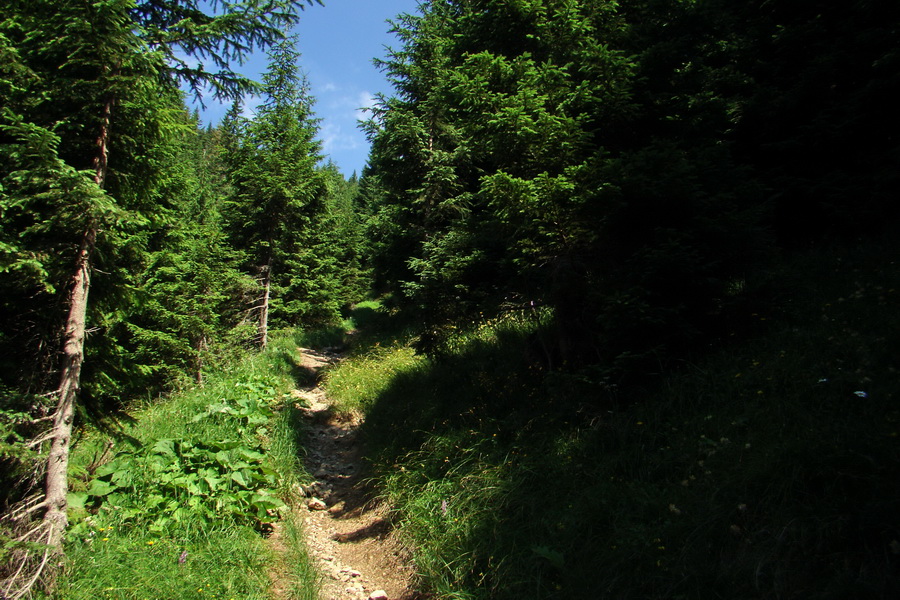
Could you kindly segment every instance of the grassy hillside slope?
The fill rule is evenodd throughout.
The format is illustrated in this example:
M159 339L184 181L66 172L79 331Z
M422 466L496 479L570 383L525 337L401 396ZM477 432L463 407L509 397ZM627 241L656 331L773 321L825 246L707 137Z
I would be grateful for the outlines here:
M524 350L534 326L521 317L477 324L454 337L441 361L415 356L403 343L386 339L344 362L329 378L328 389L349 410L365 411L370 455L379 482L398 511L398 526L415 551L417 564L425 580L441 598L697 598L900 598L900 385L900 251L895 241L812 253L790 259L754 297L753 307L708 352L626 388L594 382L589 373L545 371Z

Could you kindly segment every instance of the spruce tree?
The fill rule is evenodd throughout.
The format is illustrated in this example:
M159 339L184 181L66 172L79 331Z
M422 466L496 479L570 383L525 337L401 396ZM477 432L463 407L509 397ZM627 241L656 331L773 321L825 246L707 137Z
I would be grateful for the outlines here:
M631 44L636 31L651 17L662 23L688 3L613 2L604 0L507 2L434 0L421 4L421 16L406 16L397 24L403 45L384 65L397 87L397 97L382 100L369 131L373 139L371 184L376 195L372 237L377 241L375 263L387 267L387 284L431 322L432 335L422 335L426 348L439 343L441 323L472 320L477 314L546 307L541 344L548 366L599 363L610 378L698 343L731 282L765 246L760 224L760 189L736 163L724 138L729 124L727 104L709 100L715 79L683 82L683 98L666 106L662 94L649 94L643 70L653 55L641 56ZM678 112L687 106L697 112L689 122ZM663 82L678 77L678 71L665 71Z
M122 325L120 335L131 370L141 373L134 383L145 389L160 389L182 374L190 374L197 382L202 382L204 368L215 347L241 320L241 298L252 288L252 281L239 271L240 255L229 247L221 213L222 203L226 197L224 168L222 158L221 132L217 129L197 130L197 118L183 114L185 131L173 141L165 170L167 179L157 192L166 202L159 207L165 214L157 217L164 223L148 242L147 257L134 285L142 297L137 308Z
M345 179L333 162L329 161L321 170L325 178L327 187L325 206L318 229L322 232L323 248L320 254L331 258L331 272L330 279L334 280L334 290L333 299L344 305L357 301L365 296L370 288L369 273L362 261L366 254L365 223L367 216L365 209L361 204L358 178L354 175L349 179Z
M25 285L4 281L3 286L16 292L17 305L27 307L34 295L48 308L37 318L39 325L24 333L13 324L13 335L29 336L36 354L54 358L61 347L59 368L50 360L37 364L48 369L37 385L39 391L46 391L46 380L57 374L51 430L45 438L50 444L43 500L17 515L21 521L43 509L43 521L22 539L47 543L47 549L33 562L26 552L19 555L2 593L16 599L28 593L60 548L66 521L66 472L76 404L81 389L92 274L100 262L113 268L104 272L120 274L134 245L126 243L142 225L152 223L152 208L145 204L157 173L152 150L170 122L164 109L181 80L197 91L209 84L219 96L232 96L254 88L249 81L234 74L227 66L254 48L270 44L281 36L281 28L294 22L301 0L253 1L220 5L220 15L206 16L194 0L166 1L105 0L91 3L10 0L0 27L3 55L17 59L3 73L3 85L11 88L11 104L3 108L2 152L11 159L2 167L3 240L17 239L17 243L4 245L6 271L29 272L34 279ZM212 73L185 65L184 54L208 58L221 70ZM122 281L108 281L109 299L120 295Z
M325 189L324 179L315 167L320 159L320 144L316 139L318 129L306 80L300 73L297 63L299 56L292 39L281 41L269 54L269 67L263 77L263 101L252 120L239 120L233 116L226 125L236 132L234 165L231 175L234 193L228 208L232 244L245 254L245 267L258 280L259 292L251 309L255 314L258 345L263 348L267 345L270 320L275 316L283 323L296 324L300 318L311 311L310 300L321 279L315 271L314 225L321 210Z

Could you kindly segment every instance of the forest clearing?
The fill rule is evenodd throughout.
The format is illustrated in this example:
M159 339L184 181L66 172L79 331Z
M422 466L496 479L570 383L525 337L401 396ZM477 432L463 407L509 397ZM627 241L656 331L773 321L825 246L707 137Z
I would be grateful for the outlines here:
M900 409L897 405L900 301L900 126L895 107L900 91L900 4L887 0L808 2L789 0L425 0L389 24L399 43L376 62L394 91L376 98L362 124L371 148L364 172L347 177L326 155L315 101L293 29L313 0L7 0L0 30L0 598L396 600L893 598L900 597ZM185 104L190 96L232 102L222 121L206 125ZM260 83L235 70L255 51L268 56Z

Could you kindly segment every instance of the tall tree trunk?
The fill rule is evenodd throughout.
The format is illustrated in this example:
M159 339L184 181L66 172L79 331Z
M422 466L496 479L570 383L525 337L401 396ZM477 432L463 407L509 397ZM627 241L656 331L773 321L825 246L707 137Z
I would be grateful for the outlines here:
M56 549L61 549L62 538L67 524L67 471L75 405L80 385L80 375L84 357L84 341L86 325L86 316L90 283L91 255L96 240L97 228L91 226L85 234L80 247L69 299L69 312L66 323L63 350L63 362L58 392L58 403L54 416L51 449L48 457L45 490L46 511L44 521L50 529L48 544Z
M62 353L63 359L59 387L57 391L58 401L53 417L53 426L47 438L52 442L46 464L45 491L43 501L23 512L22 517L41 506L45 511L40 525L18 540L38 542L47 545L38 558L32 559L28 552L13 553L10 565L16 573L2 582L4 587L0 597L18 600L30 595L32 587L43 579L45 584L52 580L63 553L62 541L67 525L67 476L70 445L83 356L87 306L91 270L90 261L97 234L97 227L91 222L82 238L71 282L72 286L69 295L69 311L66 323Z
M267 345L268 319L270 296L272 261L271 256L263 269L263 281L264 293L260 309L260 316L258 329L258 333L260 341L260 348L265 349Z
M48 458L45 485L45 502L47 509L42 520L49 529L48 542L54 552L62 552L62 540L67 524L67 474L71 437L76 403L80 386L80 378L84 355L84 343L91 272L91 262L99 225L90 217L81 241L75 263L74 272L70 279L71 285L68 304L69 310L65 325L62 355L62 366L59 386L57 392L58 403L54 415L51 448ZM97 152L93 161L95 183L100 188L104 187L108 166L108 159L111 116L114 99L110 97L105 101L100 130L97 140Z

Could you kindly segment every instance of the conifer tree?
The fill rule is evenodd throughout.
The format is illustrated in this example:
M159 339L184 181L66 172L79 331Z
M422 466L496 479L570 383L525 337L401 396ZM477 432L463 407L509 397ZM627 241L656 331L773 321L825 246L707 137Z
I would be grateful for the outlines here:
M420 4L421 16L403 18L398 25L404 48L393 53L384 66L397 85L397 97L382 100L371 128L373 185L377 195L372 237L378 241L375 260L389 268L388 284L439 328L441 322L471 320L477 313L541 306L552 316L541 338L547 365L603 363L608 373L619 375L627 361L653 359L697 340L728 285L765 243L758 230L760 190L733 161L729 147L721 142L729 120L720 118L718 103L704 101L712 91L703 85L682 88L687 106L703 106L695 122L678 132L666 125L681 119L674 106L660 108L661 97L648 94L630 43L640 6L662 22L683 3L614 2L605 0L507 2L434 0ZM423 335L426 348L440 339Z
M263 78L263 101L251 120L230 119L227 126L236 131L236 163L230 176L235 190L228 211L233 246L245 253L246 268L258 279L260 291L252 309L256 314L258 345L264 348L267 344L270 319L275 316L287 323L294 323L309 310L311 288L319 279L314 271L313 226L322 207L326 183L315 167L320 159L320 144L316 139L318 130L306 81L297 67L298 54L293 40L287 39L275 46L269 55L269 66Z
M146 389L160 388L180 374L188 373L201 383L205 363L217 340L224 339L240 320L240 300L252 287L252 282L239 271L240 255L228 246L221 210L226 193L220 129L197 130L197 119L184 114L185 132L175 140L166 167L167 179L157 192L165 201L164 217L159 217L165 223L151 239L145 265L134 283L143 299L122 327L127 359L132 369L142 374L136 383Z
M439 319L465 319L478 312L497 310L502 303L546 302L563 281L555 274L569 269L580 232L573 212L586 199L577 187L592 153L599 149L596 131L601 121L612 121L627 110L630 65L625 56L602 43L618 27L611 3L518 3L434 1L422 4L422 17L405 16L397 25L404 48L393 53L385 67L398 89L398 97L382 100L373 129L372 171L379 189L373 237L380 241L375 263L390 267L389 282L397 292Z
M122 262L132 247L125 243L135 228L153 221L146 202L157 170L144 150L155 146L151 139L164 135L168 119L158 98L171 98L179 81L185 81L199 93L204 85L211 85L218 96L229 97L254 88L250 82L230 71L228 64L258 46L266 46L281 36L281 28L294 22L302 0L253 0L218 5L220 15L206 15L195 0L105 0L90 3L10 0L0 27L0 50L16 61L3 74L3 82L14 92L2 115L2 152L11 159L2 167L3 240L19 239L16 245L4 245L6 271L30 272L32 287L4 283L26 307L28 297L37 294L49 309L30 334L36 353L55 358L56 336L61 334L61 363L58 371L49 360L39 366L49 367L37 387L45 389L45 379L57 374L51 430L43 440L50 443L44 496L17 515L20 521L43 509L42 525L29 529L24 539L45 542L48 549L34 562L22 552L2 590L7 597L18 598L28 593L60 548L66 521L67 463L77 398L81 389L92 273L101 258L121 273ZM183 55L205 57L220 70L212 73L187 65Z
M370 289L369 274L362 261L366 253L365 242L365 221L367 217L365 209L360 203L359 181L355 174L346 180L333 162L329 161L321 170L327 185L325 208L318 227L323 239L323 247L320 254L330 258L334 292L332 296L332 303L336 300L342 304L348 304L365 296Z

